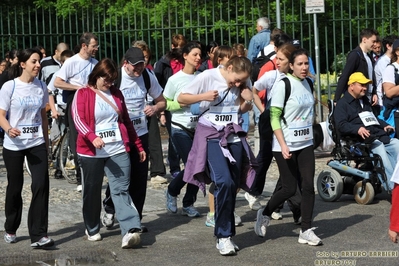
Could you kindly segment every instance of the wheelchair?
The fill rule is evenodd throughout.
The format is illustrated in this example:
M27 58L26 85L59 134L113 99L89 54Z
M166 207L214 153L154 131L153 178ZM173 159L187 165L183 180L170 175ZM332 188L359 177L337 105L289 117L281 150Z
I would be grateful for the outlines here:
M348 137L342 137L335 126L333 117L334 105L333 99L328 101L329 114L328 117L328 129L335 144L331 154L333 158L326 163L330 167L324 170L318 175L317 182L317 188L319 196L325 201L330 202L338 200L342 194L353 194L356 202L363 205L370 204L373 200L375 195L382 192L383 189L390 194L390 189L383 163L380 156L371 152L370 144L359 143L357 139Z

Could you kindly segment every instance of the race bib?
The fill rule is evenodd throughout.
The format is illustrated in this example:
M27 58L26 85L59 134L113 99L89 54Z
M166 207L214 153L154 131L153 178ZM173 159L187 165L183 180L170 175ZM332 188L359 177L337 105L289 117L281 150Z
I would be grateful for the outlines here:
M130 118L136 131L140 131L139 130L147 127L146 122L146 120L145 115L143 111L137 111L130 114Z
M307 141L313 139L313 131L312 124L306 121L302 121L304 122L298 122L294 124L289 126L289 133L290 141L293 142L298 142Z
M100 137L105 142L103 143L108 143L117 142L122 140L121 135L117 122L110 122L112 123L107 123L99 125L96 125L96 135Z
M365 127L369 126L374 125L380 125L377 119L372 112L366 111L359 113L359 116L363 123Z
M238 107L236 106L225 106L221 107L217 106L211 106L207 115L209 121L213 123L213 124L222 125L226 125L230 123L233 123L238 124Z
M40 123L36 124L32 124L34 125L29 124L23 125L18 125L18 131L19 129L21 133L19 137L21 139L32 139L34 138L43 137L43 135L42 124Z
M193 128L195 128L197 124L199 117L198 119L198 115L194 115L189 111L185 112L184 113L184 114L186 118L187 123L186 127Z

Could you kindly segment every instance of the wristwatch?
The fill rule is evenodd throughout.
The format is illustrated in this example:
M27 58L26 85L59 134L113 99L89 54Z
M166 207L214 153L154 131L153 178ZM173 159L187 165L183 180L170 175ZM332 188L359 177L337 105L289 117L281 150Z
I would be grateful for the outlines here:
M254 104L253 103L253 99L251 100L245 100L245 104L250 105Z

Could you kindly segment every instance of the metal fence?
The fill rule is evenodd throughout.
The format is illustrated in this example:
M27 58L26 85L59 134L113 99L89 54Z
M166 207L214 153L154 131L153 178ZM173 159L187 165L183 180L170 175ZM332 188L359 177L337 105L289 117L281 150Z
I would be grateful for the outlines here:
M99 38L100 49L98 58L111 57L118 62L134 40L141 39L148 43L153 53L152 62L156 61L170 48L171 36L175 33L181 33L189 39L198 40L205 44L213 40L221 44L231 45L235 43L241 43L247 46L251 37L256 33L255 29L256 19L261 16L268 16L272 22L271 28L276 27L276 1L221 0L217 1L195 0L185 0L173 1L155 0L131 1L136 3L121 8L107 8L93 6L76 10L72 8L58 12L54 8L47 9L22 6L0 7L0 57L12 48L21 48L30 47L40 44L46 48L49 55L53 52L57 43L63 41L69 43L72 49L78 42L79 37L84 30L94 32ZM385 0L364 1L356 0L326 0L326 13L317 15L319 28L321 65L320 72L325 73L336 70L333 61L337 54L346 53L359 44L358 35L362 28L369 27L377 29L383 37L388 34L398 33L399 1ZM314 37L313 16L305 13L305 0L281 0L281 17L282 29L295 38L301 40L302 46L310 51L312 57L314 53Z

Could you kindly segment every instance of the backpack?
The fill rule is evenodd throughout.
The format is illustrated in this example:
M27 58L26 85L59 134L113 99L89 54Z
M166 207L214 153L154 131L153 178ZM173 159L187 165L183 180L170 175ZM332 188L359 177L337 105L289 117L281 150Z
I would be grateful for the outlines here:
M150 77L148 71L149 71L146 67L142 73L142 74L144 81L145 87L148 94L149 89L151 88L151 84ZM119 69L118 73L118 77L116 81L114 83L114 87L115 85L118 89L120 87L122 74L121 73L121 69ZM147 99L147 93L146 95L146 101Z
M277 53L274 51L271 52L267 55L264 54L264 49L261 50L261 55L253 60L252 65L251 81L254 83L254 82L258 80L258 77L260 70L264 64L265 64L269 61L271 61L271 57ZM277 69L276 68L273 62L273 69Z
M271 142L273 139L273 130L271 126L270 119L270 99L268 103L268 106L260 116L259 119L258 128L260 137L263 139ZM281 114L281 119L282 117L284 123L286 124L286 122L284 118L284 108L286 104L291 93L291 84L288 78L284 76L283 80L285 84L285 96L283 108L283 112ZM311 89L312 95L313 93L313 84L310 78L306 78L307 81Z

